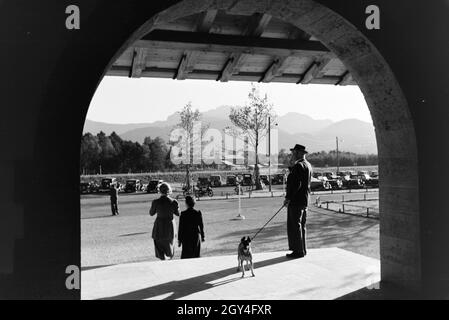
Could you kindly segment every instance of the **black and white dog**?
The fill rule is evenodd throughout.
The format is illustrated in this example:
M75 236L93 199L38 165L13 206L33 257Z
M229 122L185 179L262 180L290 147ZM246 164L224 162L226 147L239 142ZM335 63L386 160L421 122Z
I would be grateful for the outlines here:
M242 271L242 278L244 277L245 273L245 268L244 263L246 260L246 265L249 265L253 277L254 277L253 264L251 247L250 245L251 241L250 237L243 237L238 247L238 263L237 272L240 271L240 267Z

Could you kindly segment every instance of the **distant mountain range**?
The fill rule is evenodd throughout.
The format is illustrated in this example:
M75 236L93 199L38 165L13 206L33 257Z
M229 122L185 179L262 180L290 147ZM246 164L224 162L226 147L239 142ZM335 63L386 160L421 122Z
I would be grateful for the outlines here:
M377 148L374 128L372 124L356 119L348 119L336 122L329 120L316 120L306 115L294 112L278 117L277 124L279 143L279 148L287 149L298 143L305 145L312 152L335 150L336 146L336 135L340 140L340 150L353 152L363 154L368 153L377 154ZM175 113L171 115L164 121L158 121L151 123L127 124L114 124L91 121L87 119L85 123L84 132L89 132L93 134L97 134L101 131L109 135L114 131L124 139L142 143L145 137L149 136L153 138L159 136L168 141L170 132L179 120L179 115ZM221 130L231 124L228 118L231 106L222 106L202 113L202 122L210 124L210 128L215 128Z

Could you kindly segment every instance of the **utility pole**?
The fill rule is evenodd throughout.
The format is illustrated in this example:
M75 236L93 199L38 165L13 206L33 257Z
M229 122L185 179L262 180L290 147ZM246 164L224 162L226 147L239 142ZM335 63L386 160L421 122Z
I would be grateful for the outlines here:
M336 144L337 160L337 176L339 172L340 163L339 160L339 152L338 137L336 137Z
M270 194L272 192L271 177L271 117L268 117L268 163L269 169L268 167L269 172L268 176L269 184L269 190Z

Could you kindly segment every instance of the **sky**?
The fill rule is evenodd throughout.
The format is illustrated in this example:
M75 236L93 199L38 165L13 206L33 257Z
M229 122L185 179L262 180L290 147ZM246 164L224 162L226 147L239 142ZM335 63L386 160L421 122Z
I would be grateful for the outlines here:
M223 105L242 106L247 102L251 86L249 82L232 81L225 83L207 80L181 80L146 78L105 77L99 86L91 102L87 117L90 120L102 122L122 124L127 123L148 123L165 119L170 115L178 111L190 101L195 110L206 111ZM261 94L267 94L269 101L273 103L275 111L279 117L290 112L296 112L308 115L315 119L328 119L335 121L354 118L372 123L371 117L362 93L357 86L310 85L302 85L279 83L264 84L257 84Z

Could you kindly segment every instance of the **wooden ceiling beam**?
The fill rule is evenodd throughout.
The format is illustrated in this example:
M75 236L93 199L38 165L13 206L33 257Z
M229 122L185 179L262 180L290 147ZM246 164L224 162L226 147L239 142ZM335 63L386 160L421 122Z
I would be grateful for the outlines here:
M256 54L274 56L285 62L286 57L292 56L305 57L323 57L332 56L328 49L319 42L299 40L261 38L246 36L223 35L173 31L156 30L146 36L141 40L134 43L134 47L139 48L180 50L184 52L196 52L197 55L203 52L223 52L229 54L229 58L222 70L221 74L217 80L225 82L229 80L233 74L237 73L244 62L245 55L250 54ZM183 58L180 62L176 77L182 79L186 73L192 72L196 55L183 54ZM277 71L283 71L280 64Z
M175 75L175 79L182 80L187 79L189 73L193 71L197 60L200 54L199 52L187 50L184 53L179 64L179 66ZM209 10L200 14L197 24L194 31L201 33L209 33L218 12L218 10Z
M314 79L318 78L322 78L324 75L324 68L329 64L332 59L328 57L315 61L313 61L304 74L298 82L299 85L299 83L303 84L307 84L311 83Z
M133 52L133 56L131 64L130 73L129 77L132 78L140 78L142 73L146 66L146 56L147 58L146 50L143 48L135 48Z
M186 51L183 55L180 61L176 74L175 79L182 80L188 79L187 78L189 73L191 73L194 69L199 53L195 51Z
M288 34L289 39L297 39L306 40L310 40L311 36L311 35L296 27L292 26L289 29L289 36Z
M295 40L271 38L262 38L258 37L200 33L177 31L156 30L146 36L141 40L136 41L133 46L138 48L163 49L203 51L208 51L232 53L257 54L279 56L292 56L309 57L334 55L324 45L317 41Z
M347 72L343 73L338 82L334 85L339 85L344 86L353 84L354 80L352 76L349 71L345 71Z
M250 22L247 26L244 32L244 35L248 36L259 37L262 35L265 30L271 19L271 15L265 14L256 13L251 17Z
M263 34L264 31L271 19L271 15L255 13L251 18L250 22L244 32L244 36L259 37ZM241 67L244 63L246 57L245 53L238 53L236 54L232 53L228 60L218 79L222 82L226 82L230 79L233 74L238 73Z
M244 61L241 57L242 57L242 53L231 53L223 68L220 73L219 78L218 76L217 81L225 82L229 81L233 73L240 68Z
M284 70L286 70L288 57L277 57L265 72L263 77L261 78L259 82L263 82L266 83L270 82L276 77L282 76Z
M200 14L197 23L195 30L198 32L207 33L209 33L213 24L218 13L218 10L209 10Z
M167 68L147 67L142 73L142 77L161 78L173 78L173 75L177 72L177 68ZM220 73L220 71L206 70L195 70L189 74L189 79L216 80ZM233 76L233 80L238 81L250 81L255 82L259 81L264 74L261 72L242 72ZM128 77L129 73L129 67L123 66L113 66L107 71L107 76L113 76ZM285 73L280 76L273 79L272 82L281 83L296 83L298 78L302 75L296 74L289 74ZM311 83L331 85L335 85L335 83L341 79L337 76L326 76L314 79Z

